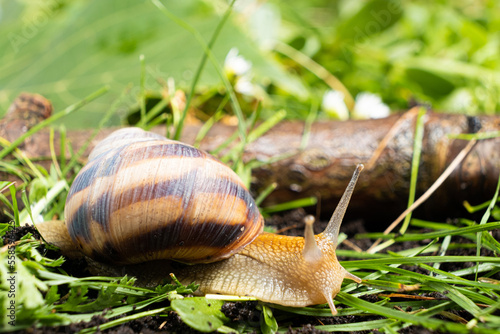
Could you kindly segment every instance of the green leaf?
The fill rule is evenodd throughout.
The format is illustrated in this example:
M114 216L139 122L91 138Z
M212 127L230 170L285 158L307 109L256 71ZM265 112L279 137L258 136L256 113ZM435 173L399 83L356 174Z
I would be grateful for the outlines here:
M158 293L164 293L172 291L174 291L174 289L177 294L191 294L198 289L199 285L195 284L194 282L186 286L180 283L180 281L176 278L174 274L170 274L170 276L172 280L175 284L165 284L164 286L160 286L156 287L155 292Z
M82 285L77 287L73 287L67 302L57 307L61 310L75 312L91 312L122 305L127 298L136 296L129 296L126 290L126 286L130 286L132 287L136 280L135 278L129 278L125 276L118 281L114 281L108 284L102 284L100 290L96 299L91 302L85 304L88 298L86 295L91 284L87 285ZM135 300L132 297L130 300Z
M79 286L71 288L71 289L67 302L61 305L59 309L64 310L71 311L75 309L80 305L86 302L88 298L86 295L88 291L88 286Z
M207 299L203 297L190 297L188 298L172 300L171 304L172 308L177 312L184 322L196 330L204 332L212 332L229 320L224 315L220 310L224 301Z
M47 304L52 304L57 301L60 300L60 294L58 294L58 287L54 285L49 288L49 290L46 295L45 299Z
M360 42L375 34L378 34L388 29L400 19L403 12L402 4L398 1L373 0L365 2L363 7L351 17L341 23L337 30L338 39L352 39L356 42Z
M32 274L26 267L25 262L20 259L16 257L16 269L17 273L16 277L18 286L18 293L16 297L16 301L23 305L28 309L34 309L43 306L45 302L40 290L44 291L48 291L48 286L42 281Z
M262 333L267 334L272 334L276 333L278 329L278 325L276 320L274 316L273 315L271 308L265 305L262 305L262 313L263 321L261 321L261 329Z
M439 98L445 96L449 94L455 89L455 85L450 79L450 78L437 71L433 71L432 69L422 67L418 68L415 66L409 66L406 70L406 75L409 81L419 85L424 93L435 98Z

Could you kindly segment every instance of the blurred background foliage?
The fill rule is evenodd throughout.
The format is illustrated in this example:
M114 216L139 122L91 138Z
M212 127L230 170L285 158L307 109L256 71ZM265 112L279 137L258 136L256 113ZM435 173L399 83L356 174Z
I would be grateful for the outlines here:
M267 117L284 108L289 118L305 118L314 106L320 105L325 93L332 88L342 91L348 108L352 111L355 97L362 92L376 93L392 110L404 110L417 103L429 105L436 110L473 114L498 112L500 103L500 6L496 0L443 0L439 1L409 0L336 1L326 0L237 0L233 12L212 49L215 57L234 86L243 111L249 115L256 109L256 101L261 101L262 116ZM149 97L160 97L179 89L189 94L189 88L203 53L203 48L189 32L168 18L150 0L0 0L0 116L5 113L12 100L22 91L37 92L52 100L56 110L60 110L105 85L109 85L110 92L63 121L70 128L95 126L118 95L123 95L118 111L112 120L113 124L124 123L139 107L141 72L140 55L144 55L146 65L145 88ZM176 17L193 27L208 42L228 5L228 1L183 0L162 2ZM219 106L225 95L225 88L211 63L207 62L193 100L192 108L209 115Z

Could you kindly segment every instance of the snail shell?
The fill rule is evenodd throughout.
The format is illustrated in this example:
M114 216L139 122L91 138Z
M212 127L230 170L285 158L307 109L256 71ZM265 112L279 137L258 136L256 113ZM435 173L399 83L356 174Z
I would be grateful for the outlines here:
M207 263L229 257L251 242L263 231L263 220L252 197L240 179L232 170L210 155L191 146L136 128L127 128L115 132L97 145L90 155L88 164L77 174L67 198L65 216L70 237L80 250L86 255L103 262L129 264L162 259L169 259L189 263Z

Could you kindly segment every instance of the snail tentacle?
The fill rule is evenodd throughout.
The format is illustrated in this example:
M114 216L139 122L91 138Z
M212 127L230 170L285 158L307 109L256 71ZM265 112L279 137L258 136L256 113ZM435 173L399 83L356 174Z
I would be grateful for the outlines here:
M351 180L348 185L333 214L323 234L332 240L336 248L338 240L338 236L341 224L357 181L360 173L364 168L363 164L358 164L355 170Z
M323 258L323 254L319 248L315 239L314 236L313 226L314 222L314 216L309 215L304 218L305 223L304 240L305 241L304 248L302 254L305 261L312 264L317 263Z

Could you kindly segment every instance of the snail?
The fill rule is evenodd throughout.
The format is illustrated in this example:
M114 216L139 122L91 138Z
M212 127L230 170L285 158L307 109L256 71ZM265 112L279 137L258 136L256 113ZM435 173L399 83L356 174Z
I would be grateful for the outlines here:
M89 161L76 176L68 194L65 211L65 222L51 221L37 224L38 229L46 241L60 247L63 254L70 256L80 253L99 262L131 267L145 263L155 263L152 267L160 268L167 259L192 264L183 266L174 273L184 285L196 281L201 292L252 296L264 301L289 306L306 306L328 302L332 314L337 314L333 299L339 291L344 277L360 283L361 279L348 272L339 264L335 252L339 228L360 172L364 166L358 165L350 182L325 231L317 235L313 234L313 219L306 219L305 237L292 237L263 232L264 220L246 187L232 170L210 155L187 144L167 139L159 135L136 128L126 128L114 132L97 145L89 156Z

